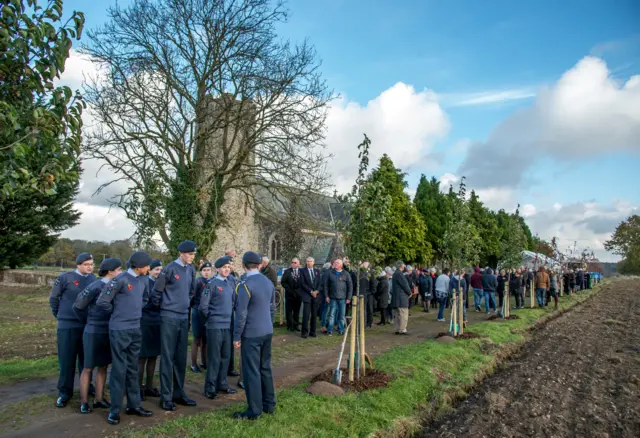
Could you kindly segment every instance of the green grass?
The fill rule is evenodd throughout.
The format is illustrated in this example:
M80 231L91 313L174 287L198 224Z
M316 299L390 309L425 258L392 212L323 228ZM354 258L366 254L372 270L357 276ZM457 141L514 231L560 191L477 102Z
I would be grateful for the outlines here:
M118 436L137 437L171 437L175 436L208 437L218 431L224 431L225 437L300 437L304 436L325 437L356 437L367 436L379 430L393 431L397 434L419 430L420 419L426 415L437 415L449 411L452 397L464 397L477 379L491 373L496 363L496 356L483 353L483 344L489 342L506 347L519 345L525 340L524 329L530 327L538 320L552 314L551 308L514 311L521 319L495 322L489 321L473 325L472 332L484 334L485 338L457 342L453 344L442 344L432 340L395 348L376 357L376 367L392 375L394 379L388 388L364 392L360 394L350 393L338 398L328 398L306 394L303 390L305 384L281 390L277 394L278 402L276 415L265 415L256 422L238 421L231 418L233 411L245 409L245 405L241 404L169 421L145 430L122 431ZM560 308L568 308L587 298L591 294L584 293L578 296L564 297ZM448 376L440 381L438 375Z
M21 381L48 377L58 374L58 361L57 356L48 356L40 359L25 360L20 358L12 359L0 360L0 384L4 384L13 383Z

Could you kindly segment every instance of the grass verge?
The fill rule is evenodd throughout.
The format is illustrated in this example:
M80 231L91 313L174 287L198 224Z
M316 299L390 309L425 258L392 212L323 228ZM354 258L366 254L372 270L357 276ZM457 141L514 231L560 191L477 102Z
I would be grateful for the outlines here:
M493 371L505 352L519 348L525 341L526 331L541 320L553 317L554 311L547 309L525 309L513 312L521 319L497 322L489 321L474 325L472 331L486 337L449 344L442 344L432 340L395 348L376 357L376 367L392 375L394 379L389 388L359 394L349 393L339 398L312 396L303 392L304 384L282 390L277 393L278 403L276 415L265 415L256 422L238 421L231 418L233 411L245 409L245 405L240 404L202 414L175 419L144 430L121 431L117 436L134 437L171 437L175 436L208 437L223 430L225 437L298 437L303 436L326 437L356 437L367 436L373 433L377 436L407 436L419 430L426 415L433 417L450 411L454 399L463 398L479 382ZM593 292L561 298L560 309L565 310L592 296ZM487 350L486 345L490 343L493 348Z
M58 361L57 356L49 356L39 359L27 360L20 358L4 360L0 360L0 384L3 385L23 381L54 376L58 374Z

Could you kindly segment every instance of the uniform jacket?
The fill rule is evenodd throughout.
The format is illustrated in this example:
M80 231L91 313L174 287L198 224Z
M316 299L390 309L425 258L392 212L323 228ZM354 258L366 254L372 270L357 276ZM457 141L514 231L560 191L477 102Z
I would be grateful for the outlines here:
M77 297L73 307L79 319L86 323L85 332L90 333L108 333L109 327L110 314L100 309L96 306L97 298L108 283L107 278L102 278L92 283Z
M191 307L195 308L197 309L200 303L201 297L207 285L210 280L206 278L201 276L196 279L196 286L193 298L191 302Z
M161 314L159 306L154 306L152 300L149 300L142 310L141 326L147 326L160 325L161 321ZM150 292L154 290L155 280L148 276L149 290Z
M107 313L111 314L109 325L109 330L124 330L140 328L140 324L143 306L147 304L150 295L148 277L144 276L136 276L131 269L120 274L113 279L99 295L96 305L98 309Z
M195 294L197 284L195 270L192 265L182 265L175 260L164 267L155 284L151 296L151 300L154 306L160 307L161 311L161 316L177 319L187 319L191 302Z
M247 275L245 279L238 283L236 287L236 312L234 334L234 341L241 341L242 338L250 338L266 336L273 333L273 318L276 310L275 301L275 289L272 283L268 278L256 271L250 271Z
M235 291L236 283L234 278L229 276L225 279L217 276L207 282L200 300L198 310L203 315L206 320L206 325L207 329L229 329L231 325L232 317L236 296Z
M59 329L76 328L83 328L85 323L81 321L73 310L73 305L77 297L84 289L95 281L96 277L92 274L84 276L75 271L70 271L60 275L55 281L49 297L49 301L52 313L58 322L57 326Z

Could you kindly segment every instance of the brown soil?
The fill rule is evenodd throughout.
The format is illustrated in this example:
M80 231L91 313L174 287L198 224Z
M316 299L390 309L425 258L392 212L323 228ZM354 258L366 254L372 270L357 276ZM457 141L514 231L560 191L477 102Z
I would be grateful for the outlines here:
M489 379L452 414L439 420L422 432L421 437L448 437L457 436L490 437L640 437L640 293L634 280L625 280L616 283L572 311L533 331L533 340L524 347L518 357L507 365L505 369Z
M347 371L343 369L343 378L340 386L346 390L350 390L358 392L386 387L391 380L391 376L380 370L373 369L366 371L366 376L362 377L358 380L350 383L347 379ZM320 374L312 379L312 383L320 381L332 382L333 370L329 370Z
M517 315L512 315L506 318L502 318L497 315L493 315L489 317L488 320L493 321L514 320L519 319L521 318Z
M459 340L464 339L473 339L485 337L486 336L466 331L464 333L455 337L455 339ZM447 332L440 332L436 337L436 339L442 337L449 336L451 335Z

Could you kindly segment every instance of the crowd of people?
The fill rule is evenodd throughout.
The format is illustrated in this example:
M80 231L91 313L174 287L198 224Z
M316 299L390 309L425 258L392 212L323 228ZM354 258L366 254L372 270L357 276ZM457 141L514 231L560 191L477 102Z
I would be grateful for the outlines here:
M415 269L399 260L394 266L376 270L367 261L354 268L347 257L337 258L318 269L312 256L307 258L303 268L298 258L294 258L280 280L269 259L249 250L242 257L242 276L234 271L235 251L229 250L213 263L201 259L198 276L193 264L197 249L195 242L185 240L177 247L179 257L165 266L144 252L133 252L123 269L122 260L111 258L101 261L96 279L92 254L82 253L76 259L76 269L62 274L55 281L50 296L51 311L56 319L59 371L57 407L66 407L73 394L77 363L80 376L80 412L86 414L95 409L109 409L108 424L119 424L125 394L126 404L125 414L146 417L153 415L141 405L148 398L158 398L161 409L174 412L178 405L197 406L184 390L189 330L194 334L191 349L191 372L206 372L203 394L210 399L238 392L229 385L228 376L238 377L237 387L245 390L248 406L246 411L234 413L235 418L253 419L274 412L276 401L271 370L271 347L278 282L283 287L287 330L301 333L302 338L317 337L317 327L328 336L344 333L347 315L354 295L365 302L365 327L372 328L376 312L380 314L378 325L395 324L396 335L406 335L410 309L421 302L422 312L437 311L437 321L446 322L444 312L456 297L463 302L465 324L471 294L475 310L502 314L505 292L514 295L516 308L524 308L526 291L533 285L538 306L547 306L552 298L557 308L560 286L566 295L592 286L588 272L581 270L547 271L543 265L535 272L527 268L503 270L495 274L491 268L454 271L432 268ZM105 398L104 390L110 365L110 401ZM240 349L241 367L236 371L234 349ZM154 386L154 377L159 357L159 387Z
M196 406L196 401L188 397L184 389L189 329L193 330L192 371L197 372L206 369L204 396L210 399L238 392L229 385L228 376L239 376L238 387L244 389L248 404L247 410L233 414L237 419L254 419L265 413L274 413L276 402L271 367L271 347L277 278L268 260L252 251L245 252L242 258L243 275L239 276L233 271L235 252L230 250L213 264L206 262L200 264L198 277L193 264L197 249L195 242L185 241L178 246L179 257L165 266L144 252L133 252L124 268L121 260L114 258L105 259L100 263L98 279L93 275L94 261L90 253L81 253L76 260L76 269L62 274L55 280L50 296L51 311L57 320L57 339L59 370L57 407L66 407L73 394L77 362L80 375L80 412L87 415L94 409L109 409L108 424L119 424L123 401L126 393L126 414L147 417L153 414L141 405L149 397L159 398L159 406L166 411L176 411L177 405ZM240 349L241 372L234 370L234 349ZM154 375L159 357L160 389L154 387ZM111 370L109 383L110 401L104 397L108 366ZM198 351L203 363L197 364ZM93 403L89 404L89 395L94 397ZM91 383L95 372L95 386Z

